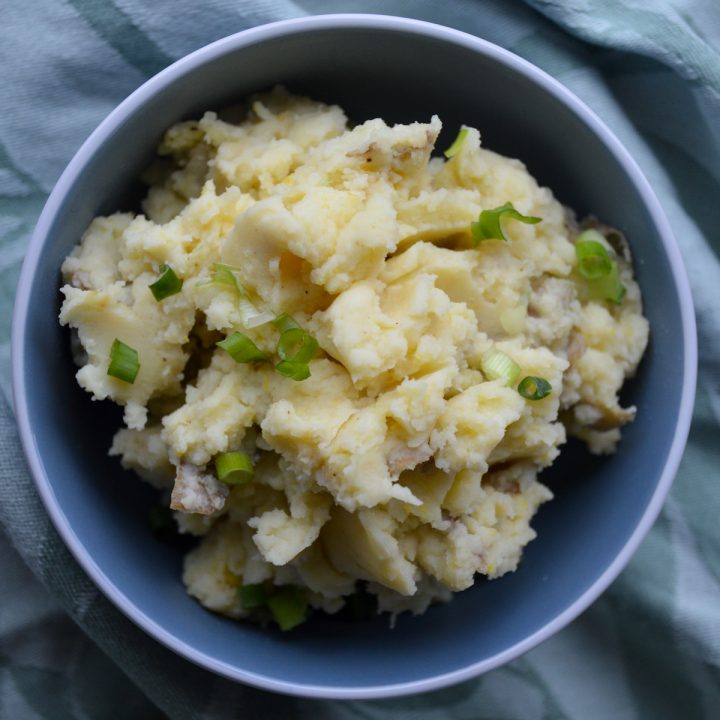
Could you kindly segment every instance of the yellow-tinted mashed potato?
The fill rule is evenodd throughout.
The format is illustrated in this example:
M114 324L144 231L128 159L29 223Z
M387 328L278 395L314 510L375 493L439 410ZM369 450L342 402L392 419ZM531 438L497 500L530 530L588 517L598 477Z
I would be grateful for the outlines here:
M539 505L552 497L536 476L556 458L568 432L583 438L594 452L612 452L634 410L619 407L618 392L641 358L649 335L626 246L615 241L613 251L626 292L621 303L588 300L587 282L576 270L576 222L547 188L539 187L522 163L481 148L479 132L469 129L459 152L450 159L431 156L442 122L389 126L378 118L349 129L342 110L277 90L254 98L240 123L225 122L212 113L168 129L159 147L160 161L146 174L150 188L141 213L96 218L62 268L66 284L60 321L76 330L83 348L77 382L97 399L110 398L125 407L125 427L117 432L110 453L158 487L169 488L179 530L200 536L199 546L186 557L184 577L188 592L209 608L237 618L247 615L237 588L253 584L302 586L311 605L334 613L362 579L383 610L422 612L430 603L471 586L477 573L495 578L516 569L523 546L535 536L529 524ZM256 307L274 315L287 312L321 345L306 381L281 376L271 363L238 363L215 342L239 331L274 358L280 331L271 323L247 329L233 287L212 282L214 264L228 264ZM507 241L489 239L472 246L470 227L482 211L508 204L542 222L502 221ZM252 481L230 487L215 478L213 459L232 450L250 455L256 470ZM110 347L116 338L137 350L141 368L132 384L107 375ZM505 352L522 370L517 380L492 379L481 370L483 355L492 348ZM158 302L148 288L167 263L183 281L182 291ZM518 392L517 383L526 375L547 379L553 390L542 400L528 400Z

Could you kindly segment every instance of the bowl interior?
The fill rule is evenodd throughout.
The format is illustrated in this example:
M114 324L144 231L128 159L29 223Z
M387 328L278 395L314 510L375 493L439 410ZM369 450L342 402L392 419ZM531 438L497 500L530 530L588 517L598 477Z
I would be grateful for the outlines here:
M61 515L97 567L138 616L145 616L195 653L198 659L234 676L291 691L382 688L444 675L493 658L541 630L569 607L606 571L631 536L656 489L675 431L683 384L666 380L683 378L682 325L679 294L655 223L623 165L575 112L527 75L501 62L493 53L401 27L323 26L292 29L274 37L257 33L210 55L203 66L186 62L141 91L147 99L105 126L106 139L74 176L63 180L67 191L49 221L40 254L36 258L24 328L23 363L18 402L26 404L34 447ZM625 390L624 401L638 406L638 421L626 428L620 449L612 459L593 459L573 443L544 477L557 495L534 520L540 537L528 547L520 571L495 582L483 582L418 618L402 617L391 632L385 618L354 626L331 618L317 618L288 636L227 620L207 612L185 594L181 581L181 551L152 539L145 517L155 495L105 454L121 415L107 403L95 403L74 383L67 331L57 326L59 266L96 214L137 208L139 177L164 129L176 121L222 107L276 83L343 106L354 121L379 116L391 121L427 120L436 112L446 124L438 146L447 146L462 122L480 128L485 146L523 160L534 175L581 215L590 212L625 231L631 242L651 328L651 342L638 377Z

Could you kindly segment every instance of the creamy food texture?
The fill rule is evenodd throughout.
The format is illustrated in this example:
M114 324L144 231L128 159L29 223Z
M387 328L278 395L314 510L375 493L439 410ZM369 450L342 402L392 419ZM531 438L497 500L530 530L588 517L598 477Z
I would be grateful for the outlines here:
M97 399L109 398L123 406L125 427L117 432L109 452L158 488L167 488L179 530L201 538L185 560L184 580L190 594L208 608L237 618L249 615L240 588L301 587L310 606L334 613L363 580L381 610L422 612L432 602L471 586L477 573L493 579L516 569L523 548L535 535L529 524L539 505L552 497L536 476L555 460L568 432L582 438L595 453L612 453L634 409L619 406L618 393L641 359L649 335L626 244L620 235L598 225L625 292L620 302L593 298L591 282L578 271L577 224L547 188L539 187L522 163L481 148L478 130L466 128L450 159L431 157L441 120L390 126L378 118L349 129L343 110L276 90L253 99L242 121L221 120L213 113L168 129L146 178L150 187L141 214L122 213L96 218L63 266L61 323L75 328L80 342L78 383ZM268 318L287 313L320 344L306 380L294 380L275 371L279 330L271 321L248 328L237 290ZM508 204L541 222L500 221L506 240L490 238L473 245L471 227L482 212ZM253 459L254 477L236 486L220 482L213 467L216 457L237 450ZM216 343L239 331L273 361L239 363ZM114 340L138 352L133 382L107 375ZM521 369L512 383L483 369L483 358L499 350ZM535 401L522 396L517 385L527 376L549 382L550 394ZM151 289L168 265L182 286L158 301ZM212 281L219 262L229 267L238 287Z

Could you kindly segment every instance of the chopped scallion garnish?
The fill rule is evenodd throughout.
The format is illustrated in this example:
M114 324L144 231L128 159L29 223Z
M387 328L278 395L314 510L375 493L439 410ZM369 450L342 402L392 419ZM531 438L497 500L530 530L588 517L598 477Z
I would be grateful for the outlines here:
M267 604L276 622L282 631L286 631L291 629L302 623L306 619L307 611L307 600L305 592L300 588L293 586L286 586L279 589L268 598Z
M520 366L516 363L504 352L494 347L485 352L481 360L481 368L486 377L491 380L503 379L508 386L513 384L520 372Z
M274 314L264 311L259 311L242 290L238 302L241 317L241 321L245 327L249 329L263 325L274 320Z
M239 592L241 605L243 609L248 610L257 609L266 605L268 598L267 593L263 584L248 584L240 587Z
M451 145L444 152L445 157L449 159L453 157L459 153L463 146L467 137L468 132L468 128L463 126L460 130L457 136Z
M527 376L522 380L518 386L518 391L521 396L529 400L539 400L548 396L552 390L551 384L545 378L534 376Z
M110 362L107 370L107 374L130 384L134 383L140 367L138 352L133 348L129 346L117 339L115 339L112 344L110 351Z
M215 467L218 480L229 485L235 485L245 483L252 479L254 471L251 459L245 453L239 452L227 452L216 457L215 462Z
M602 235L594 230L588 230L579 235L575 244L578 272L588 280L596 280L610 274L612 267L612 261L605 246L602 241Z
M278 330L282 333L290 329L299 328L298 323L287 313L283 312L274 319L273 323Z
M480 214L478 221L471 223L471 231L473 242L477 246L482 240L491 239L507 240L503 232L501 225L501 220L506 218L516 220L528 224L535 224L541 222L542 218L531 216L525 216L519 213L510 202L509 202L497 208L488 210L483 210Z
M308 363L301 363L282 360L275 367L278 372L284 376L297 381L301 381L307 379L311 374Z
M307 379L310 375L309 363L317 354L319 347L317 340L305 331L298 327L290 327L281 333L278 343L277 351L281 360L276 366L276 370L284 376L297 381ZM295 323L288 315L280 324L287 326L291 322ZM274 322L278 324L279 318Z
M236 332L216 344L230 354L236 362L241 363L264 361L268 359L266 354L258 348L250 338L240 332Z
M213 266L214 270L212 282L217 284L226 285L233 288L237 292L239 297L238 302L242 325L249 329L260 326L274 320L275 315L269 312L258 310L250 300L247 291L238 283L235 273L239 271L239 268L219 263L217 263Z
M319 347L317 340L305 331L298 327L286 330L282 333L278 342L277 351L280 359L298 363L307 363L315 357Z
M183 284L183 280L179 278L168 264L162 264L159 269L160 277L153 283L148 286L158 302L181 291Z
M619 267L617 261L611 258L606 246L604 237L597 230L587 229L576 238L575 247L578 271L588 282L588 298L595 300L608 300L617 304L621 303L624 298L626 290L619 277Z
M213 265L213 273L212 282L218 284L222 284L230 286L235 289L240 290L234 273L239 269L232 266L219 263Z
M588 282L588 297L592 300L605 300L610 301L616 304L621 304L626 294L626 289L619 277L619 270L617 261L612 261L612 265L610 273L606 276L596 280Z

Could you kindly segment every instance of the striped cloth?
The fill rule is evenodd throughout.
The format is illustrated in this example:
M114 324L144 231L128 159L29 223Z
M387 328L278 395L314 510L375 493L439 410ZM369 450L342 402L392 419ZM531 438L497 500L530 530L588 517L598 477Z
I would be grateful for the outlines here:
M21 720L39 718L189 718L438 719L445 718L622 720L716 718L720 710L720 506L718 419L720 415L720 264L720 5L717 0L498 0L410 1L242 0L3 0L0 46L0 387L0 571L0 719ZM107 603L74 562L54 532L28 478L8 402L10 309L24 248L48 192L79 144L111 109L144 80L180 56L230 32L280 18L337 11L385 12L443 23L490 40L530 60L558 78L603 117L639 162L662 201L679 241L693 284L700 335L700 379L690 442L674 488L660 518L628 568L605 595L568 628L515 662L470 682L424 696L365 702L337 702L290 699L235 685L188 664L148 638Z

